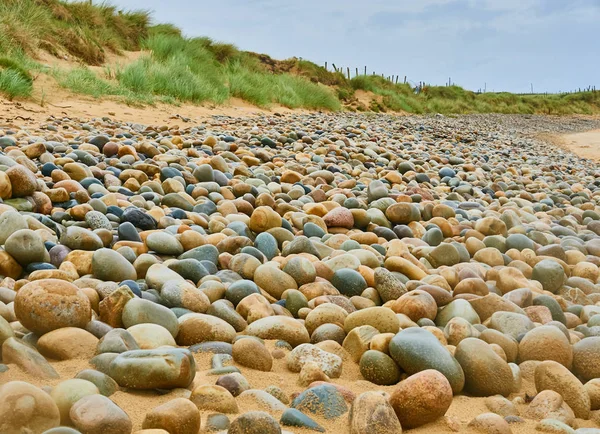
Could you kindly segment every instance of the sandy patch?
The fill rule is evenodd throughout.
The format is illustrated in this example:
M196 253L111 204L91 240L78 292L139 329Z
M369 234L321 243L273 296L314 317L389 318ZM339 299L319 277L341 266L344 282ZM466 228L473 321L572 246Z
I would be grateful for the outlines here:
M573 152L581 157L597 161L600 161L600 130L595 130L591 131L565 135L561 137L562 146L567 149Z

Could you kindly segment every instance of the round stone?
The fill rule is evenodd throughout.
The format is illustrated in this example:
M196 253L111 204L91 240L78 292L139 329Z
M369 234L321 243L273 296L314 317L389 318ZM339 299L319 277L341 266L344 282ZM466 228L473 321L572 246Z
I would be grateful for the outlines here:
M232 421L227 434L281 434L281 428L279 424L272 416L265 412L257 411L251 411L243 414Z
M169 331L173 337L177 337L179 329L178 318L172 310L148 300L137 298L133 298L125 304L122 315L122 320L125 327L128 328L135 325L147 323L160 325Z
M11 234L6 240L4 248L6 252L10 254L17 262L23 266L37 262L44 262L46 258L49 257L42 239L37 233L29 229L21 229Z
M176 343L171 333L161 325L149 323L142 323L127 328L127 332L132 336L139 348L148 350L168 346L175 347Z
M270 295L278 300L282 297L283 293L288 289L298 289L298 286L293 277L270 263L261 265L255 270L254 279L255 284L266 291Z
M600 360L600 337L587 337L578 342L573 345L573 372L584 381L589 381L595 379L600 378L600 365L597 360Z
M137 273L133 265L123 256L114 250L103 248L95 251L92 256L92 274L97 278L104 281L111 281L120 282L126 280L137 280Z
M189 313L178 318L179 326L179 332L176 340L178 345L187 346L209 341L218 341L231 343L235 339L236 333L234 327L222 319L211 315L195 313ZM248 329L245 333L249 334Z
M402 433L402 428L394 410L382 392L374 391L369 391L361 394L353 401L349 416L350 434L359 434L373 431L385 433Z
M555 293L562 287L566 279L563 267L556 261L549 259L544 259L536 264L533 268L532 279L540 282L545 290L550 292Z
M408 224L414 221L419 221L421 217L419 209L414 205L410 203L396 203L387 208L385 212L386 217L393 223L398 224Z
M435 319L436 325L444 327L452 318L458 317L462 318L473 324L479 324L480 320L479 316L475 310L469 302L463 299L456 299L439 311Z
M201 411L208 411L224 413L238 413L238 406L236 400L227 389L217 385L211 385L205 384L197 387L193 390L189 400Z
M397 383L400 378L400 370L392 358L386 354L375 350L367 350L362 356L359 363L360 372L366 380L378 385L392 385Z
M29 330L39 335L61 328L68 327L85 328L91 318L91 306L89 298L76 286L66 281L55 279L43 279L28 283L19 290L15 299L14 306L16 316L23 326Z
M292 318L281 316L271 317L262 318L251 323L244 332L247 334L270 340L279 339L287 342L294 347L301 344L310 342L310 337L304 325Z
M409 374L413 374L422 371L430 369L434 369L442 373L448 380L455 394L459 393L463 388L465 380L464 374L460 365L457 361L439 341L433 334L423 329L417 328L407 328L396 334L389 344L389 350L391 357L395 360L399 367Z
M28 229L27 223L24 217L17 211L10 210L3 212L0 216L0 245L4 245L7 239L13 234L20 230Z
M53 388L50 395L55 402L59 410L61 424L66 425L71 425L73 421L70 417L70 413L71 407L83 397L92 395L99 394L98 388L92 383L88 381L80 379L69 379L60 383Z
M273 364L273 360L270 351L260 342L253 338L238 339L233 345L232 350L232 354L235 361L243 366L262 371L270 371Z
M334 419L340 417L348 411L347 405L343 395L339 392L337 388L330 384L324 384L312 387L300 393L292 402L291 407L296 409L304 413L309 413L320 416L326 419Z
M581 382L564 366L554 361L543 361L535 369L534 377L536 390L540 392L544 390L551 390L560 394L573 411L576 417L584 419L588 419L591 406L590 398Z
M456 359L460 364L463 370L465 378L465 391L475 396L487 396L500 395L507 396L512 393L514 388L512 371L506 361L496 354L492 347L484 341L474 338L468 338L461 340L457 347L454 355Z
M88 381L94 384L99 390L102 395L106 396L110 396L116 392L119 388L118 384L110 377L102 372L91 369L86 369L79 372L75 377L76 378Z
M406 315L413 321L418 321L423 318L434 320L438 312L438 307L436 301L428 292L417 289L404 294L394 301L391 307L394 312Z
M35 175L25 166L18 164L9 168L5 173L9 177L12 188L12 197L20 197L31 196L37 188L37 181Z
M397 416L403 429L411 429L434 421L444 415L452 403L453 396L452 389L446 377L436 370L428 369L413 375L398 384L391 394L389 401Z
M240 372L234 372L229 374L223 375L218 378L215 384L228 390L235 398L245 391L250 389L250 385L246 379Z
M182 254L184 250L180 242L173 236L165 232L152 232L146 239L146 244L150 250L154 251L159 254L171 256L177 256Z
M153 350L133 350L122 353L113 358L109 366L108 373L120 386L135 389L162 389L185 388L192 384L196 371L195 361L190 352L184 349L155 349Z
M70 226L61 234L60 243L68 247L73 250L80 250L95 251L104 247L104 244L99 236L95 233L89 230L76 226Z
M331 279L331 283L343 294L349 297L360 295L367 287L367 284L363 276L358 272L349 268L343 268L336 271Z
M199 410L190 400L182 398L176 398L153 409L147 413L142 424L142 429L163 429L171 434L197 434L200 429L201 417Z
M178 281L168 281L162 286L161 293L161 299L169 308L178 307L187 309L193 312L202 313L206 312L210 306L210 301L208 297L204 292L188 282Z
M83 397L73 404L69 414L74 426L83 433L98 434L106 434L129 433L132 429L132 423L128 415L115 403L105 396L96 394Z
M65 327L48 332L39 338L37 342L37 347L40 353L46 357L54 360L89 359L95 355L97 346L99 341L98 338L83 329L71 327Z
M90 211L86 213L85 218L86 223L88 223L89 227L93 230L99 229L103 229L112 230L112 226L110 222L106 216L102 213L98 211Z
M25 432L40 433L59 426L61 422L59 410L56 404L49 394L30 384L22 381L11 381L0 386L0 432L10 434L17 434Z
M369 307L349 314L344 321L344 330L348 333L353 329L365 325L369 325L377 329L381 333L397 333L400 327L397 317L392 310L385 307Z
M282 223L282 219L280 215L270 207L266 206L262 206L257 208L253 211L248 225L251 230L256 233L266 232L267 230L278 227L281 227Z
M293 257L287 261L285 267L284 265L283 271L290 275L296 282L300 286L314 281L316 277L316 272L315 268L312 263L305 258L299 257Z
M519 344L519 359L521 362L531 360L550 360L555 361L565 366L570 369L573 361L573 348L563 332L556 327L547 325L538 327L528 332L521 340Z

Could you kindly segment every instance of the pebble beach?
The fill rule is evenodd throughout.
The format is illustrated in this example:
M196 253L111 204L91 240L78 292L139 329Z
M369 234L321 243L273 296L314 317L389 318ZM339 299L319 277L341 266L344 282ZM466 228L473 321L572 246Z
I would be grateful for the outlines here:
M600 120L594 118L498 115L437 116L290 112L238 117L215 115L197 122L181 117L163 125L146 125L107 118L50 117L36 124L0 126L0 434L196 434L201 433L264 434L324 432L333 434L440 433L600 433L600 166L540 138L600 129Z

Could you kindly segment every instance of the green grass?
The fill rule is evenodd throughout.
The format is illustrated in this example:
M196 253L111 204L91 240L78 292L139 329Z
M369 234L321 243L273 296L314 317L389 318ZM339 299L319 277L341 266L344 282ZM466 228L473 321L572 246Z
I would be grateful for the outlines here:
M100 78L92 71L85 67L80 67L67 72L56 69L52 72L55 78L61 86L69 89L76 93L98 97L112 95L122 95L122 90L118 85L106 80Z
M147 37L151 14L147 11L131 11L121 10L107 3L94 3L84 0L76 1L54 0L1 0L0 5L0 52L10 54L18 50L35 57L40 48L55 54L67 53L90 65L100 65L105 61L107 51L119 53L123 50L139 50L141 41Z
M563 115L600 113L600 92L583 92L571 94L543 95L520 95L508 93L490 93L478 94L458 86L428 86L421 92L417 94L408 84L394 84L379 76L363 76L354 77L351 81L351 85L354 90L363 90L372 92L381 97L381 104L375 104L370 108L376 111L402 111L419 114L424 113L463 114L475 113L540 114Z
M28 62L24 56L16 56L12 57L0 57L0 93L6 95L10 100L17 98L29 97L33 90L33 78L28 69L33 67L33 62Z
M32 89L32 83L16 70L12 69L4 69L0 71L0 92L5 95L11 100L17 97L27 97L31 95Z
M122 10L106 2L82 0L0 0L0 92L11 98L31 97L36 75L50 73L60 85L77 93L99 97L110 96L134 105L152 104L158 102L177 104L184 102L221 104L234 96L266 109L276 103L291 108L338 110L344 105L353 110L390 111L416 113L498 113L591 114L600 113L600 92L589 92L561 95L518 95L507 93L493 93L477 94L457 86L428 86L418 94L407 84L394 84L379 76L359 76L348 80L343 71L331 71L308 60L295 58L279 61L262 54L241 51L233 45L204 37L186 38L176 26L166 23L153 23L151 14L144 10ZM141 50L149 52L132 63L118 67L107 65L100 74L84 66L67 71L48 70L34 60L41 50L86 65L106 65L107 54ZM368 108L356 102L355 95L357 90L369 91L377 96Z

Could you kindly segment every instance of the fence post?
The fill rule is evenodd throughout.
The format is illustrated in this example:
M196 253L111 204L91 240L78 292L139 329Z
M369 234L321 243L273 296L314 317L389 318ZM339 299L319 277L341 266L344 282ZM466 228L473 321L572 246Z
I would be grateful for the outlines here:
M335 72L339 72L338 71L336 66L333 62L332 65L334 69Z
M349 81L350 79L350 69L351 68L347 67L347 77Z
M324 65L326 71L327 69L327 60L325 63L325 67Z
M367 66L365 66L364 69L364 74L366 77L367 73Z
M358 73L358 67L356 67L356 76L357 78L359 74Z

